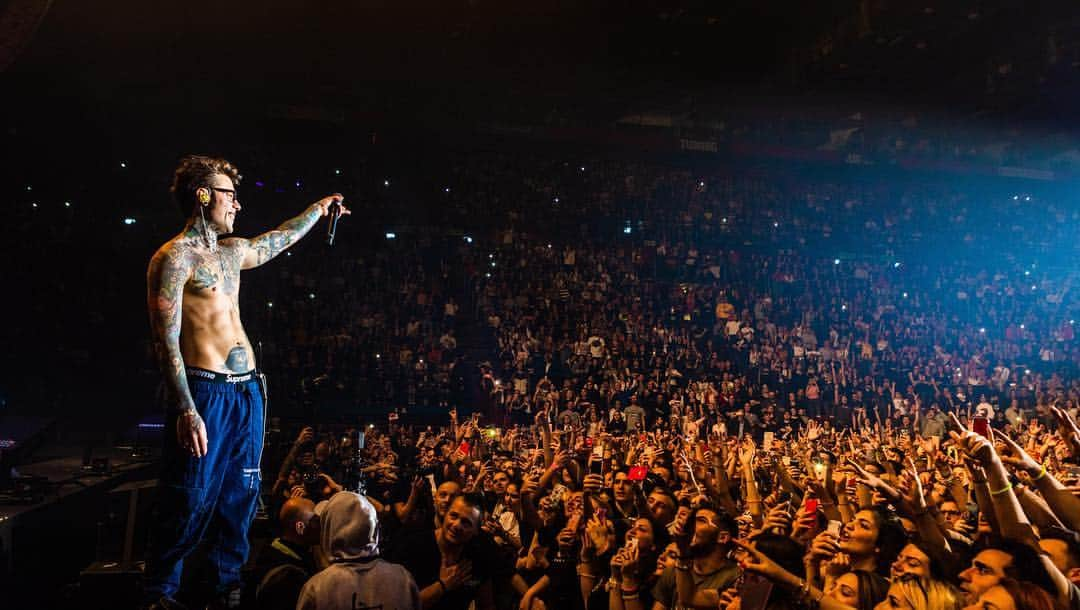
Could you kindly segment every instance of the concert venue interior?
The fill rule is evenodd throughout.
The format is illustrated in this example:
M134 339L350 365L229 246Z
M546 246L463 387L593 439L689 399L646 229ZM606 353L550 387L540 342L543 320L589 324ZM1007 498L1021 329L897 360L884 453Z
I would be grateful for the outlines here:
M0 336L0 608L423 608L427 610L874 608L889 596L913 608L1075 608L1080 602L1080 351L1074 331L1080 318L1080 138L1080 9L1071 1L968 0L693 1L183 2L0 0L0 31L4 316ZM172 383L194 387L200 328L198 272L187 271L178 344L190 370L171 381L155 345L169 340L151 320L163 298L147 268L157 250L181 234L229 277L206 228L240 243L330 208L309 207L336 192L346 208L328 245L329 218L319 218L273 259L244 273L235 302L249 359L266 378L260 475L245 471L257 493L236 581L216 572L217 512L185 553L179 589L150 594L158 529L173 524L163 472L187 446L177 427L211 415L183 409ZM191 154L222 158L237 167L235 240L169 194L180 159ZM346 499L378 516L378 540L363 548L389 574L375 583L333 544L334 505ZM197 191L218 206L221 182Z

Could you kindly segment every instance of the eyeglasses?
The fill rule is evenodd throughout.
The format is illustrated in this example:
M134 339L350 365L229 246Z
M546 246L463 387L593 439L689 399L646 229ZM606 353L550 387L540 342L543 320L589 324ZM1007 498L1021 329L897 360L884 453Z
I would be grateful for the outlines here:
M210 186L211 190L228 194L228 200L233 203L236 199L236 189L229 189Z

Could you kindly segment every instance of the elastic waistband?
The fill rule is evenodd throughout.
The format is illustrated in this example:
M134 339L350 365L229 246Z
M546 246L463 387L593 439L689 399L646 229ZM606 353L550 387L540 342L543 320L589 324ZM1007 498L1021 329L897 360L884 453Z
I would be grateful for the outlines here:
M186 368L187 376L196 380L210 383L221 384L235 384L248 382L256 379L256 371L252 370L248 372L239 374L235 373L221 373L190 366Z

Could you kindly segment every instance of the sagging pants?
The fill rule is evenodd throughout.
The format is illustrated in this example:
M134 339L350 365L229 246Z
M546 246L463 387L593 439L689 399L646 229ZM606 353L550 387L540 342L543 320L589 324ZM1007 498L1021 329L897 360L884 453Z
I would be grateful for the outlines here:
M158 517L153 525L144 581L144 591L148 600L162 596L173 597L179 587L183 560L206 535L210 546L208 555L218 592L239 586L241 569L249 549L247 534L255 512L260 491L260 465L264 428L263 398L255 374L228 375L189 368L188 382L196 407L207 428L208 453L199 459L179 445L175 435L177 415L167 418L158 495Z

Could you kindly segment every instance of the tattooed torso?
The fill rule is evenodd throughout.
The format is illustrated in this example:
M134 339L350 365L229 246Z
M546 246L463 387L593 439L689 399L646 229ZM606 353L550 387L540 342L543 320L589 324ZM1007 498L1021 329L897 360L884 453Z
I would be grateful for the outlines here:
M183 291L180 348L185 365L221 372L245 373L255 367L254 352L241 322L238 305L242 251L232 240L221 240L216 252L210 252L208 248L181 242L171 244L184 258L190 272Z
M332 198L325 198L308 207L302 214L253 239L230 238L219 241L215 250L211 251L212 235L193 218L182 233L161 247L152 258L147 272L148 306L155 350L176 408L183 410L194 408L186 379L186 367L196 367L223 373L243 373L256 368L254 354L240 319L238 304L240 270L258 267L274 258L306 234L323 215Z

